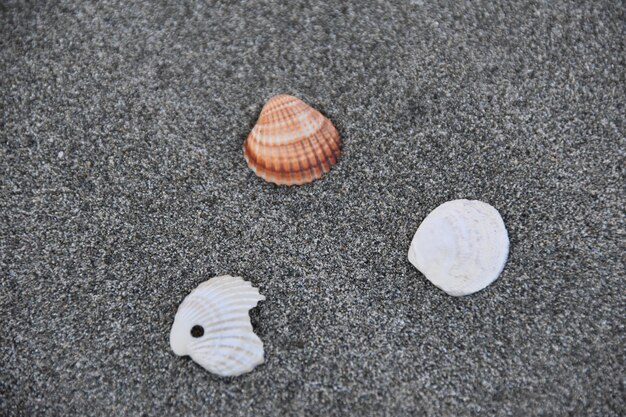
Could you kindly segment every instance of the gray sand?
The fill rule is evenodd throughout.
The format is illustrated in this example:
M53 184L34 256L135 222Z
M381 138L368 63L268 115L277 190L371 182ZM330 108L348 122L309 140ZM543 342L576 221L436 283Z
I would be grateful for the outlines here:
M7 1L0 5L0 415L63 415L358 415L625 415L624 169L626 101L626 13L623 1L479 2L364 2L356 0L335 6L295 1L283 6L253 1L155 4L68 1L58 6ZM510 259L501 277L488 289L467 298L451 298L428 282L405 258L410 239L423 218L440 203L457 198L481 199L502 213L511 238ZM199 282L227 272L251 280L268 299L251 312L256 331L266 345L266 363L243 377L221 379L169 351L168 334L177 306ZM241 146L265 100L283 91L300 97L327 115L341 132L344 144L341 162L319 181L299 188L276 187L256 177L245 165Z

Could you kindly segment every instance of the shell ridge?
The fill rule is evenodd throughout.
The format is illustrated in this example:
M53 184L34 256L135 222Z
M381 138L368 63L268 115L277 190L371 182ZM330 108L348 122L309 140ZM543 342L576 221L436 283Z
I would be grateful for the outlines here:
M246 289L253 288L258 293L258 288L253 287L251 283L245 281L241 280L226 280L210 285L201 286L197 287L195 291L202 293L206 293L210 291L222 292L223 290L234 289Z
M184 317L191 321L195 322L196 324L201 322L203 318L210 317L221 316L219 305L211 300L204 300L194 297L183 302L184 307L181 312L181 317Z
M216 369L215 373L221 373L230 376L236 376L249 371L253 369L254 367L263 363L264 359L262 355L254 358L252 362L245 362L230 355L226 355L223 359L212 364L213 369Z
M336 130L332 124L329 122L325 125L329 128L326 130L324 130L324 136L327 137L327 143L329 144L329 148L332 154L336 161L338 161L340 154L340 148L339 137Z
M224 276L215 277L203 282L195 288L198 289L210 287L214 287L220 284L227 283L242 283L240 282L247 283L242 278L237 276L223 275Z
M201 290L194 294L190 294L189 302L194 303L198 303L200 304L209 301L213 304L217 303L216 305L224 304L225 301L229 301L235 299L239 299L243 303L247 303L254 300L261 301L263 296L256 292L249 289L233 289L229 291L214 292L216 291L206 291Z
M216 350L221 349L239 352L246 354L249 356L255 356L258 352L260 347L262 347L262 343L258 337L254 338L230 337L229 338L219 339L212 339L204 341L193 346L193 352L199 353L208 350ZM243 340L251 342L252 347L257 349L249 349L236 343ZM226 341L231 341L231 343L227 343ZM250 332L254 337L254 333Z
M258 292L258 291L249 285L243 284L240 282L223 282L217 284L213 286L207 286L196 289L196 294L202 294L203 296L212 295L222 294L228 292L244 291L248 291L252 288Z
M306 182L312 178L314 178L314 173L310 171L311 169L311 162L309 158L309 153L305 145L304 140L309 140L310 137L305 130L302 121L307 115L307 109L303 109L296 119L295 119L299 126L302 134L298 141L294 141L293 148L293 158L297 165L297 172L292 173L292 182L296 184L301 184ZM302 158L297 149L298 145L302 150L302 154L307 162L306 168L302 163ZM308 170L311 175L306 175Z
M205 338L212 339L218 338L218 336L213 336L214 333L221 334L227 334L232 336L236 334L242 334L242 332L248 332L253 330L252 324L248 325L242 322L240 326L226 325L221 327L217 326L218 325L205 328L206 333Z
M250 363L259 364L264 362L264 354L262 342L258 339L250 342L249 349L234 348L234 349L227 345L216 347L210 350L221 352L219 351L225 351L231 353L222 355L222 360L228 358L239 364L245 365Z
M258 357L252 357L253 361L245 361L241 358L230 355L223 355L221 360L215 360L215 362L209 363L207 364L208 368L206 367L209 371L228 376L233 372L237 375L250 371L257 365L264 362L258 362Z
M313 142L311 139L311 135L305 137L309 147L308 147L311 152L307 152L306 146L305 146L303 141L301 142L304 152L309 163L311 167L315 165L309 161L308 154L311 153L316 157L317 165L323 172L322 163L316 151L315 153L316 148L313 144ZM298 122L301 126L302 130L304 130L302 126L303 123L309 123L309 118L304 120L298 120ZM321 129L323 125L323 120L319 127L313 134L314 135ZM311 173L312 178L315 178L315 172ZM314 111L314 109L310 109Z
M249 316L246 314L238 314L231 315L227 315L220 317L220 320L216 321L209 321L204 323L205 329L210 329L214 327L233 322L240 323L242 327L248 323L250 327L250 330L252 330L252 325L251 325Z
M303 125L300 130L295 130L290 133L283 133L276 131L268 132L272 134L267 136L276 136L276 140L270 142L264 143L265 133L255 128L247 136L252 137L251 141L260 142L263 148L270 148L293 145L302 140L304 137L309 136L323 128L326 123L326 120L316 121L317 125L310 124L305 129ZM284 124L293 126L293 119L288 122Z
M317 132L315 136L315 137L323 150L322 154L324 155L325 160L325 164L322 164L322 169L323 167L324 172L328 172L333 164L333 162L330 158L329 153L330 148L326 142L326 139L323 132ZM320 140L318 137L319 134L323 140Z
M320 129L315 130L313 134L306 138L311 146L311 149L316 150L315 155L318 162L318 166L323 173L328 172L333 164L329 160L325 148L324 143L326 139L323 135L324 125L325 127L326 120L323 120L319 128ZM323 160L319 157L319 153L324 156ZM309 123L309 120L306 122ZM320 116L319 112L317 112Z
M310 172L310 178L315 178L317 174L315 169L319 164L320 163L319 159L316 154L312 151L313 155L317 161L318 165L315 165L315 163L311 161L310 157L309 156L309 152L307 152L307 147L303 141L300 144L302 151L302 153L306 159L309 172ZM309 144L309 149L313 150L314 148L310 140L310 138L307 138L308 146Z
M235 298L230 298L228 302L201 300L206 303L210 302L211 306L205 306L199 302L194 305L199 311L194 315L188 315L189 318L199 319L209 317L219 317L225 315L233 316L237 313L245 315L248 315L249 310L256 307L257 303L262 300L256 299L251 299L239 300Z
M275 149L277 153L277 156L275 160L276 164L276 172L283 172L290 176L291 176L292 170L290 164L290 157L291 151L289 146L276 146ZM274 144L277 145L281 144L286 145L287 141L283 141L282 134L277 128L274 132L274 136L275 140ZM290 116L291 116L290 112L286 110L288 108L283 108L281 111L282 120L289 120ZM287 107L293 111L292 106Z
M296 118L295 122L299 124L299 129L295 130L288 138L291 143L287 145L283 143L274 143L266 146L277 150L278 155L275 157L277 163L272 165L267 163L265 158L259 158L255 154L253 162L258 164L270 171L277 176L281 174L287 176L300 172L305 172L311 168L302 166L301 156L297 151L298 147L302 148L304 156L310 167L311 161L308 155L310 153L315 153L316 147L311 147L308 151L303 142L311 143L311 135L324 128L324 121L319 122L319 126L309 125L311 120L307 120L308 124L306 126L302 124L302 120ZM316 112L313 108L309 108L308 113ZM293 180L298 180L297 175L290 177ZM287 149L286 153L279 152L283 148ZM283 164L282 161L293 161L290 163ZM268 149L265 153L271 153ZM318 113L321 118L323 119L322 115Z
M248 366L250 364L250 360L255 361L263 357L263 346L260 340L256 341L248 340L251 344L251 349L243 349L240 345L222 344L211 344L204 346L199 346L193 349L193 353L197 356L202 355L206 355L216 359L216 361L228 358L240 365ZM232 352L236 353L234 356Z
M222 347L230 349L239 350L256 351L258 347L263 345L260 339L252 330L246 330L239 333L233 334L222 337L214 337L210 339L204 337L194 344L194 348L196 351L207 348L217 348ZM254 350L247 350L245 346L238 343L241 341L246 341L253 342L249 345L247 347L252 346Z

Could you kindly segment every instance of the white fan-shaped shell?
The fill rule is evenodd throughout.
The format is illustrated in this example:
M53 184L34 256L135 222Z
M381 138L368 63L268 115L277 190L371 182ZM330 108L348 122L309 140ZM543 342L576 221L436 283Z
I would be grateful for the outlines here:
M202 283L187 296L178 308L170 334L170 345L175 354L182 356L188 355L197 363L209 371L222 376L236 376L250 371L256 366L264 362L263 343L253 331L248 312L252 308L265 298L250 282L244 281L241 277L219 276ZM193 337L191 331L195 326L202 326L204 333L201 337Z
M457 296L468 295L483 289L494 281L499 276L507 260L509 247L508 235L503 221L498 211L490 205L479 201L462 199L446 202L435 209L425 218L414 235L408 254L409 261L435 285L450 295Z

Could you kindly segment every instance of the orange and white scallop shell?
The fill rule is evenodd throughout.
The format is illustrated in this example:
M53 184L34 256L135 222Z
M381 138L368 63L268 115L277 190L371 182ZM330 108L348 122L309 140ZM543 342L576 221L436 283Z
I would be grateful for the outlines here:
M280 185L300 185L308 183L319 178L336 164L341 152L341 144L339 132L329 120L316 110L297 98L287 95L279 95L270 99L262 109L258 121L243 144L244 155L248 165L256 174L267 181Z

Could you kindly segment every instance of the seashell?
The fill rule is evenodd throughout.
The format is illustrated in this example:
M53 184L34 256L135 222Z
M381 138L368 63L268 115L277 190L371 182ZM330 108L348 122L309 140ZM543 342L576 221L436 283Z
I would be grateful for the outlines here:
M175 354L181 356L189 355L191 359L209 371L222 376L236 376L250 371L256 366L264 362L264 354L263 343L253 331L248 311L266 298L248 282L239 277L225 276L213 278L201 284L186 297L178 308L170 334L170 345Z
M433 284L452 296L468 295L483 289L494 281L502 271L508 257L509 245L508 235L503 221L498 211L490 205L479 201L462 199L446 202L435 209L425 218L415 233L408 252L408 260Z
M301 185L319 178L337 162L341 152L340 136L337 130L329 120L316 110L297 98L287 95L281 95L270 98L261 111L258 121L243 144L244 155L248 165L257 175L270 182L280 185Z

